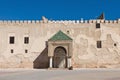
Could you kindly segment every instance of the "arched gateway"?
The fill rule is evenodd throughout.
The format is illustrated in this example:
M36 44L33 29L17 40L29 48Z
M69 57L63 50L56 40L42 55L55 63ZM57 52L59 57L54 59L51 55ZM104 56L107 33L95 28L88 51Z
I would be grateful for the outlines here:
M68 68L72 66L71 64L72 50L72 39L64 33L61 31L60 31L53 36L53 37L48 40L48 49L49 63L49 67L52 68Z
M54 51L53 64L53 68L67 68L67 53L65 48L60 46L58 47L56 47Z

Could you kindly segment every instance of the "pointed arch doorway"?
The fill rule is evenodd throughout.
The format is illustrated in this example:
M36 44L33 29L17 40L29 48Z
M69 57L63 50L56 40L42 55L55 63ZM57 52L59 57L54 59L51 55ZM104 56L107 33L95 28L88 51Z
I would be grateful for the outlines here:
M67 52L65 48L60 46L58 47L56 47L54 51L53 64L53 68L67 68Z

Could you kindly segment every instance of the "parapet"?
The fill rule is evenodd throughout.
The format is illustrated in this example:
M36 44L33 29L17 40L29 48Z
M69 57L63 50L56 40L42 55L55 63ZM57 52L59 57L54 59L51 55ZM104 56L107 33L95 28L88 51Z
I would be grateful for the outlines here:
M49 20L43 16L42 19L43 20L0 20L0 24L32 24L43 23L47 24L45 23L57 23L61 24L59 23L68 24L82 24L87 23L85 24L96 23L103 23L107 24L105 23L110 24L108 23L116 24L120 23L120 19L116 20L110 20L98 19L84 20L83 19L79 20Z
M120 23L120 20L81 20L83 21L79 20L55 20L57 21L53 20L48 20L48 23L58 23L71 24L76 24L83 23L81 24L86 23L118 23L116 24Z
M0 20L0 24L24 24L37 23L42 23L42 21L40 20Z

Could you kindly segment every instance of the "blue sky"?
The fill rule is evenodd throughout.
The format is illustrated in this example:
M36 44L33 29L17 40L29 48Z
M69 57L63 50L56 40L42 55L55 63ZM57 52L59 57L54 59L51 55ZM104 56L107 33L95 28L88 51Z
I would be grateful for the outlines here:
M37 20L41 19L41 16L45 16L49 19L56 20L80 20L81 18L86 19L94 19L98 17L103 11L105 14L106 19L111 19L111 20L120 18L120 0L0 0L0 20Z

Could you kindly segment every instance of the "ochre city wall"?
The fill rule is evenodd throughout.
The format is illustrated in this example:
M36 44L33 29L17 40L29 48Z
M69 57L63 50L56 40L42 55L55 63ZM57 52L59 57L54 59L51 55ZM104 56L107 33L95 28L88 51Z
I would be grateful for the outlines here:
M84 20L70 21L52 21L48 20L44 17L43 20L29 21L0 21L0 68L48 68L49 66L49 59L47 55L48 53L47 42L49 38L50 38L60 30L67 34L69 36L73 39L73 48L72 65L73 67L82 68L120 68L120 20L88 20L82 21ZM9 44L9 37L14 35L15 39L15 43L13 44ZM29 37L29 44L24 44L24 37L27 37L25 36ZM102 48L97 48L97 41L101 41ZM100 28L96 28L96 23L100 23ZM15 53L11 53L11 49L13 49ZM28 53L25 53L25 50L28 50Z

